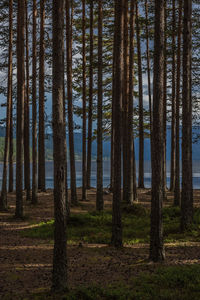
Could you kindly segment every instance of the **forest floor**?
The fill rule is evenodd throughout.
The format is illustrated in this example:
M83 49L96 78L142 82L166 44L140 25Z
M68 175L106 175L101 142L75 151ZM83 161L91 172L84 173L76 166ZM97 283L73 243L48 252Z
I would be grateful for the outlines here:
M168 293L162 297L156 294L163 292L160 289L154 292L155 287L150 284L151 278L153 274L157 274L157 280L163 276L163 281L168 280L166 276L162 273L166 268L168 277L175 273L177 269L172 269L178 267L197 266L199 269L189 270L189 275L191 281L200 280L200 232L195 231L192 238L187 240L182 239L166 243L166 260L162 263L153 263L148 261L149 248L149 244L140 240L138 242L126 243L122 249L117 250L98 240L96 244L81 238L72 238L68 246L68 280L70 289L74 290L78 287L99 286L99 289L111 286L118 287L128 285L139 285L133 280L140 278L147 284L141 288L147 289L145 296L137 290L134 298L133 293L125 295L124 292L117 291L115 295L111 290L109 296L105 297L102 290L98 292L102 296L96 296L98 291L86 292L72 293L69 298L64 298L60 296L54 297L50 295L53 246L53 239L47 235L44 239L43 235L35 237L31 235L39 224L46 224L53 219L53 194L51 190L47 190L47 193L39 193L39 203L35 206L25 202L25 219L22 221L17 220L13 217L15 209L15 194L9 194L8 199L9 207L9 211L5 213L0 213L0 299L99 299L172 299L172 294ZM71 209L73 215L80 215L87 214L95 210L95 190L92 189L87 192L87 202L80 201L80 205ZM187 287L185 292L183 292L184 285L188 278L182 279L177 277L177 281L171 282L170 290L174 292L174 284L180 284L177 296L173 299L189 299L184 297L191 294L191 290ZM146 189L139 191L139 203L148 210L150 207L150 191ZM106 212L111 209L112 194L104 194ZM200 281L199 285L193 293L193 299L200 299ZM200 206L200 191L195 191L195 206ZM164 206L171 206L173 195L167 192L168 199ZM81 191L79 188L78 193L79 201L81 197ZM177 276L184 272L180 269ZM156 289L160 285L156 283ZM27 230L32 230L27 234ZM147 290L152 288L152 291ZM191 271L193 274L191 278ZM182 292L186 294L181 295Z

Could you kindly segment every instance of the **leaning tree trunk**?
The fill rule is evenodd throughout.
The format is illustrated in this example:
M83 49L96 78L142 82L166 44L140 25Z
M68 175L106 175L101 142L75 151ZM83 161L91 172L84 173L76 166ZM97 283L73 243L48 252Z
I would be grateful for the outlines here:
M37 23L36 25L37 11L37 5L36 0L34 0L33 3L33 17L32 15L33 21L32 44L32 203L35 204L38 202L37 180L37 95L36 90L37 70L37 55L36 42L37 44L36 37L36 29Z
M98 0L98 94L97 115L97 183L96 204L96 208L98 211L102 211L104 206L103 199L103 148L102 137L103 125L102 118L103 120L102 111L103 92L102 89L102 68L103 64L102 57L102 8L102 0Z
M67 287L67 265L66 242L66 201L65 194L66 190L65 183L66 185L65 178L66 156L65 147L63 142L65 138L65 122L63 116L64 107L63 106L63 79L64 67L63 62L64 50L63 27L64 29L64 1L60 0L55 0L53 3L53 135L54 167L54 215L55 219L54 230L54 243L53 262L53 266L52 289L57 292L63 292Z
M154 72L153 95L153 123L152 146L152 188L151 211L151 219L150 242L150 259L153 261L160 261L164 260L165 255L164 251L163 238L162 209L163 197L163 128L163 96L164 66L164 0L155 0L155 21L154 54Z
M66 34L67 62L67 89L68 111L68 123L69 139L69 143L70 165L70 177L71 197L71 201L73 205L77 205L77 201L76 182L76 173L75 162L74 141L74 134L73 130L74 126L73 117L73 107L72 86L72 33L71 35L72 29L72 25L70 21L70 1L68 0L66 2Z
M178 35L177 56L177 67L176 88L176 149L175 170L175 180L174 201L174 205L176 206L180 206L180 147L179 143L180 137L180 88L181 65L181 40L182 20L182 0L179 0L179 10L178 31Z
M12 101L12 75L13 67L12 63L13 57L12 49L13 41L13 0L10 0L9 5L9 43L8 64L8 73L7 94L7 103L6 124L6 135L5 139L4 156L3 172L2 181L2 188L0 200L0 210L7 210L7 176L8 162L9 156L10 136L11 119Z
M191 86L191 69L192 35L191 23L192 7L192 0L184 0L184 7L183 30L183 77L182 100L182 187L181 210L182 215L181 220L181 230L186 230L193 220L193 195L192 172L192 114L192 109Z
M176 100L176 61L175 42L175 35L176 25L175 6L175 0L173 0L173 7L172 34L172 107L171 134L171 163L170 182L170 191L174 191L175 183L175 147L177 139L176 140L175 132L176 134L175 127L175 122L176 114L175 116Z
M114 164L114 168L113 199L113 203L112 226L112 231L111 244L116 247L122 247L122 233L121 210L121 146L122 136L121 132L122 128L122 89L123 67L123 35L124 13L124 0L115 0L115 24L114 47L114 55L115 59L114 68L114 81L115 87L114 100L113 98L114 104L113 133Z
M23 149L23 137L24 103L25 80L24 67L24 42L25 22L24 18L25 14L25 4L24 0L18 1L17 20L17 119L16 142L16 208L15 215L18 219L23 217L23 161L22 157Z
M93 12L93 0L90 0L90 56L89 75L89 99L88 118L88 135L87 154L87 189L90 189L91 179L91 169L92 151L92 128L93 122L92 118L93 114L93 55L93 37L94 39L93 28L94 19Z
M82 201L86 200L86 51L85 32L86 28L85 11L85 0L82 0L82 61L82 81L83 79L82 86L82 105L83 113L82 132Z
M143 117L143 90L142 71L142 63L141 52L140 33L139 21L138 4L136 0L136 26L137 42L137 46L138 66L138 71L139 91L139 168L138 183L138 187L140 188L144 188L144 136Z
M45 190L45 122L44 118L45 110L45 100L44 79L44 66L45 54L44 35L44 31L45 9L45 0L40 0L40 45L39 66L39 124L38 145L38 189L39 189L44 192Z
M24 182L26 193L26 199L30 201L30 149L30 141L29 134L30 136L29 127L29 122L30 124L29 115L29 42L28 21L28 7L27 0L25 0L25 5L26 15L25 13L26 21L26 88L25 92L24 113L24 150L25 148L24 155Z

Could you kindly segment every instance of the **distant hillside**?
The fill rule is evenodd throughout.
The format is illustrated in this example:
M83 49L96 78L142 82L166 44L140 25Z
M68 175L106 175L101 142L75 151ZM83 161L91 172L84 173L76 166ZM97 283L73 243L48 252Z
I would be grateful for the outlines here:
M82 154L82 134L80 133L74 133L74 143L76 159L80 161ZM53 158L53 138L51 134L49 134L46 138L45 142L46 148L46 160L52 160ZM3 160L4 142L5 132L5 128L0 127L0 158L1 162ZM103 156L104 160L109 159L110 157L110 140L106 140L103 144ZM144 160L149 161L150 159L150 143L149 139L145 139L144 142ZM193 160L200 160L200 142L193 144ZM170 160L171 134L170 127L167 131L167 160ZM95 139L92 144L92 158L96 160L97 150L97 143ZM136 160L140 159L139 158L139 140L137 137L135 140L135 148ZM67 144L69 145L68 135L67 137ZM194 130L194 133L200 133L196 130ZM69 155L69 150L68 153Z

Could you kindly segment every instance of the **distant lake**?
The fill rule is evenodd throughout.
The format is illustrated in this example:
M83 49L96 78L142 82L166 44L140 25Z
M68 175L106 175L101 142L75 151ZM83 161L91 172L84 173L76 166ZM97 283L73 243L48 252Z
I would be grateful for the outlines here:
M200 160L195 160L197 161L193 161L193 185L194 189L200 189ZM52 161L48 161L47 163L46 161L46 188L53 188L53 163ZM146 189L151 187L151 165L150 161L145 161L144 166L144 181ZM103 164L103 185L105 188L109 186L110 182L110 161L104 161ZM77 187L80 187L82 184L82 165L81 161L76 161L76 169L77 183ZM96 187L96 161L92 161L91 176L91 186ZM169 187L170 179L170 162L167 162L167 184ZM1 189L2 177L3 165L4 164L0 163L0 187ZM70 184L70 180L69 163L68 164L68 185ZM138 162L136 162L136 170L138 170ZM14 170L14 174L15 176L15 172ZM137 171L137 175L138 177L138 173Z

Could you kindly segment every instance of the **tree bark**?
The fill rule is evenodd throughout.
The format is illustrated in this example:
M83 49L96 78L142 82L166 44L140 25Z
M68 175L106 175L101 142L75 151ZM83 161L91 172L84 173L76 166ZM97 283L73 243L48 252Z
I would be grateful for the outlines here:
M82 134L82 201L86 200L86 53L85 32L86 28L85 11L85 0L82 0L82 61L82 81L83 79L82 86L82 107L83 111Z
M135 17L135 1L131 0L130 9L130 35L129 56L129 97L128 102L129 100L128 107L128 138L127 143L128 147L127 166L129 166L127 172L127 178L128 184L127 182L128 190L128 203L131 204L135 201L137 200L137 193L136 180L134 182L134 178L136 179L135 168L135 151L134 146L133 125L133 91L134 69L133 70L134 63L134 39Z
M176 116L175 112L176 104L176 65L175 38L176 23L175 8L175 0L173 0L173 7L172 34L172 111L171 130L171 164L170 183L170 191L174 191L175 185L175 151L176 139L175 132L176 134L175 127L175 120Z
M103 19L102 13L103 15L102 8L102 0L98 0L98 97L97 118L97 185L96 204L96 208L98 211L102 211L104 207L103 196L103 156L102 129L103 125L102 118L103 120L102 109L103 94L102 87L102 70L103 66L102 55L102 21L103 23L102 17Z
M30 124L29 115L29 42L28 21L28 7L27 0L25 0L25 8L26 14L25 12L26 26L26 89L25 93L24 112L24 182L26 193L26 201L30 200L30 133L29 122Z
M179 144L180 136L179 131L180 133L180 86L181 66L181 41L182 21L182 0L179 0L179 12L178 27L178 31L177 60L177 67L176 88L176 149L175 170L175 180L174 201L174 205L176 206L180 206L180 148Z
M151 219L150 242L150 259L155 262L164 260L165 255L164 251L163 238L162 211L163 195L163 96L164 66L164 0L155 0L155 20L154 53L154 71L153 94L153 123L152 146L152 188L151 211Z
M93 37L94 39L93 30L94 17L93 14L93 0L90 0L90 56L89 75L89 99L88 118L88 135L87 154L87 189L90 189L91 175L91 162L92 156L91 158L92 148L92 128L93 122L92 118L93 114L93 55Z
M192 0L184 0L184 7L183 30L183 77L182 100L182 187L181 210L182 215L181 220L181 228L183 231L189 227L193 220L193 194L192 171L192 110L191 87L191 60L192 38L191 22L192 8Z
M53 266L52 289L57 292L62 292L66 290L67 286L67 268L66 239L66 200L65 196L66 191L65 180L66 156L65 147L63 141L65 137L65 124L63 110L64 112L63 101L63 79L64 67L63 63L64 49L63 31L64 27L64 1L60 0L55 0L53 3L53 135L54 167L54 215L55 219L54 232L54 243L53 262Z
M24 19L25 15L25 5L24 0L18 1L17 20L17 120L16 143L16 207L15 216L18 218L23 218L23 195L22 191L23 187L23 159L22 161L23 146L24 112L24 93L25 89L24 58L24 43L25 21Z
M147 65L147 69L148 85L148 89L149 105L150 123L150 142L151 144L152 126L152 104L151 87L151 74L150 59L149 42L149 33L148 22L149 18L148 13L148 4L147 0L145 0L145 12L146 20L145 24L146 36L146 51Z
M167 15L166 0L164 3L164 47L164 74L163 93L163 137L164 152L163 163L163 194L164 192L163 199L165 200L167 196L166 195L167 184L166 181L167 174L166 165L166 146L167 140L166 142L167 132Z
M40 0L40 45L39 66L39 125L38 146L38 189L44 192L45 190L45 122L44 118L45 110L45 104L44 77L44 66L45 54L44 35L44 31L45 9L45 0Z
M114 76L114 88L115 90L113 102L114 101L113 135L114 157L114 174L113 197L113 203L112 226L112 231L111 244L116 247L122 247L122 233L121 210L121 156L122 126L122 93L123 63L123 42L124 8L124 0L115 0L115 26L114 49L115 53Z
M129 154L128 135L130 134L128 131L128 108L129 103L128 99L129 91L128 79L129 73L128 74L129 69L129 65L128 48L129 44L127 43L129 42L128 35L128 1L125 1L124 6L124 29L123 60L124 69L123 88L122 118L123 146L123 201L129 203L130 199L129 200L130 193L129 195L130 190L128 186L128 173L131 174L131 164L128 165L128 161L127 158Z
M138 71L139 91L139 167L138 186L140 188L144 188L144 137L143 118L143 90L142 71L142 64L141 51L140 36L139 17L138 8L138 4L136 0L136 26L137 42L137 46L138 66Z
M32 204L36 204L38 201L37 179L37 94L36 90L37 72L37 52L36 45L37 41L36 36L37 28L37 5L36 0L34 0L33 3L33 14L32 18L33 23L32 40Z
M68 110L68 123L69 139L69 143L70 165L70 177L71 197L71 201L73 205L77 205L77 200L76 181L76 173L75 162L74 141L74 134L73 130L74 126L73 117L73 105L72 84L72 36L71 31L72 33L72 28L70 20L70 1L66 0L66 32L67 64L67 88Z
M11 118L12 102L12 81L13 63L12 65L13 57L12 49L13 47L13 0L9 0L9 39L8 68L8 72L7 93L7 103L6 124L6 133L4 151L4 160L3 169L2 184L2 188L0 200L0 210L2 211L7 210L7 177L8 161L9 157L10 139Z

